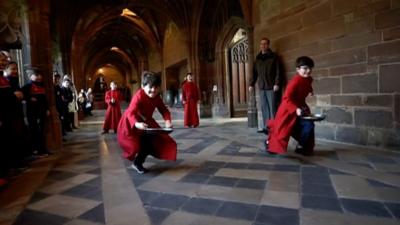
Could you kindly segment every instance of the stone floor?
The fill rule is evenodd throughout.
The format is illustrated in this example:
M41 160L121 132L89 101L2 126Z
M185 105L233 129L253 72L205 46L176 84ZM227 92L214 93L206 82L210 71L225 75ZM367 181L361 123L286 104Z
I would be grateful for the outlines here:
M62 151L58 152L52 157L36 161L31 169L20 175L4 190L0 192L0 225L90 225L101 224L120 225L129 224L178 225L182 224L271 225L347 225L400 224L400 154L393 152L363 148L318 141L316 147L316 157L305 157L294 154L292 145L287 156L277 158L271 157L261 151L263 136L248 128L246 119L214 120L203 119L200 127L195 129L182 129L182 121L174 121L175 129L171 135L178 144L178 159L175 163L149 158L144 165L151 171L141 176L129 167L129 162L120 157L121 151L117 143L115 134L100 135L102 114L97 111L97 115L83 122L80 128L69 135Z

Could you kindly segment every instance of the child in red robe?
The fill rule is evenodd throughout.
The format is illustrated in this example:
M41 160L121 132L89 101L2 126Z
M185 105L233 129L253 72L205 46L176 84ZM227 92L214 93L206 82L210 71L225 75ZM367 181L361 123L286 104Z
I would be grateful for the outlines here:
M199 124L199 119L197 107L197 104L199 100L199 91L197 85L193 82L193 78L191 73L187 73L187 75L186 80L182 86L182 102L184 105L184 126L187 127L197 127Z
M165 127L172 128L171 115L160 96L159 93L161 82L161 78L153 73L145 71L142 76L142 88L138 90L132 99L129 106L122 116L122 117L119 123L117 136L119 144L123 150L123 157L133 162L131 166L134 169L140 174L144 173L147 171L143 166L144 161L149 154L157 158L167 160L176 160L177 150L177 144L167 133L147 133L145 128L161 128L152 116L156 108L162 115L165 122Z
M268 121L268 126L269 132L267 144L267 152L271 154L281 154L286 153L290 136L293 136L299 143L296 153L304 155L313 155L314 147L314 122L301 119L301 116L310 115L310 110L305 100L309 94L313 94L311 73L314 66L314 63L312 59L306 56L301 56L296 61L296 67L297 73L289 82L286 89L280 106L276 115L275 119Z
M111 90L108 90L105 95L105 101L107 104L107 109L103 126L103 130L102 134L108 133L109 129L113 129L116 134L117 132L118 124L120 120L121 116L121 108L120 104L123 100L123 98L122 94L118 89L117 91L117 86L115 82L111 82L110 85Z

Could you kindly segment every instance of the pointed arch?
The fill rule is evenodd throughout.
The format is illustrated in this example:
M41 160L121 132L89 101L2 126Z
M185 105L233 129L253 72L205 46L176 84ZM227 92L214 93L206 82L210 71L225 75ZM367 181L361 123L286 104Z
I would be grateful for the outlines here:
M230 96L231 91L232 93L231 84L230 86L231 81L229 76L230 72L229 61L229 49L231 41L236 33L239 29L244 29L248 34L253 31L247 22L243 19L238 17L231 17L228 21L223 27L222 31L217 40L215 49L216 63L217 85L219 90L217 94L218 102L226 108L225 115L220 115L226 117L230 117L232 114L232 102Z

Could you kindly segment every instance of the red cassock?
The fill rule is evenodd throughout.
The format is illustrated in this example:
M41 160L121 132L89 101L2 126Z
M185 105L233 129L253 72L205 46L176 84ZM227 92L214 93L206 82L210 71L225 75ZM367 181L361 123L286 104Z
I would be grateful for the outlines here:
M313 78L309 77L306 78L296 74L293 78L288 84L286 89L281 103L276 114L275 119L269 120L267 124L269 131L268 139L269 143L269 147L268 151L280 154L285 153L287 150L288 144L290 137L293 133L293 130L297 119L296 108L305 108L309 112L309 108L306 103L305 100L308 95L313 92L312 85Z
M186 81L182 86L182 101L185 101L184 108L184 126L192 126L197 127L199 124L199 118L197 108L197 103L199 100L199 91L195 83Z
M107 109L103 126L103 130L107 131L110 129L114 129L112 130L117 131L119 120L120 122L121 114L121 108L120 104L123 99L123 97L120 91L116 90L110 90L106 92L105 97L105 101L107 104ZM116 101L113 103L111 103L111 99L113 99Z
M122 116L118 128L117 136L119 144L123 150L123 157L129 160L133 161L140 149L149 146L141 146L141 139L144 134L144 131L136 128L135 125L136 122L143 122L147 123L149 128L160 128L159 124L153 119L152 115L156 108L162 115L165 120L171 120L171 114L163 102L160 96L153 98L147 96L143 89L139 89L133 97L129 106ZM151 155L157 158L167 160L176 160L177 152L177 143L167 134L161 133L153 135Z

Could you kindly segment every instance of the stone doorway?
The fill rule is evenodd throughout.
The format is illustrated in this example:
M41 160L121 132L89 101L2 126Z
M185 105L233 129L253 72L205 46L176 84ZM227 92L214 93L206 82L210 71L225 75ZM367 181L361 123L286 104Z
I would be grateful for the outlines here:
M248 81L250 74L249 53L248 49L249 47L247 35L245 29L239 29L236 33L231 42L231 46L229 50L229 65L230 71L229 75L230 85L231 113L231 117L242 117L247 115L247 105L248 93L247 89L248 85Z

